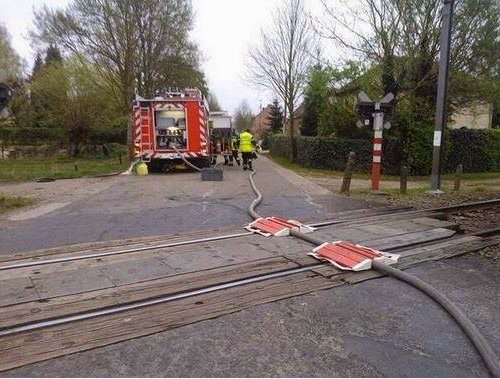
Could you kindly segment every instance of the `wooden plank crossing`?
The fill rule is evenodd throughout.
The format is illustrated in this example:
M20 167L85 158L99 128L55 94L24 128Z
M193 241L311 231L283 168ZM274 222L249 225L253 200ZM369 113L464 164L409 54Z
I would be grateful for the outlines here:
M278 300L341 284L312 273L300 273L291 276L248 285L243 287L223 290L214 293L202 295L192 299L185 299L119 314L101 317L66 325L1 338L0 349L0 370L5 370L46 359L110 344L129 339L156 333L225 314L232 313L255 305Z
M352 284L381 276L375 271L343 272L330 265L314 270L256 283L144 308L0 338L0 371L55 357L111 344L129 339L156 333L203 320L238 311L256 305L346 284ZM86 292L35 300L21 297L11 305L0 307L0 328L82 312L171 294L230 281L319 263L307 254L313 247L305 242L298 242L292 237L268 238L253 235L215 244L204 244L171 250L150 252L149 255L162 256L166 261L173 256L178 260L185 256L203 257L209 264L211 259L227 263L205 269L176 272L151 280L142 280ZM327 240L336 238L339 233L351 233L351 241L380 249L394 249L402 256L398 268L406 268L427 261L447 258L499 243L500 239L456 235L456 225L448 222L424 217L419 212L419 217L393 214L386 216L373 215L368 223L366 219L349 221L349 225L334 225L320 229L316 234ZM74 247L51 249L18 255L15 259L50 258L110 249L103 244L86 244ZM209 236L205 232L130 241L135 247ZM0 273L0 280L30 279L34 269L15 269ZM135 265L140 261L138 253L105 258L106 265L115 263ZM81 270L95 269L94 263L82 262L72 267ZM43 268L48 273L66 270L68 266L56 265ZM231 234L242 230L219 230L216 235ZM110 247L124 247L124 241L113 241ZM423 244L416 247L411 245L416 243ZM193 255L198 248L199 256Z
M283 257L266 259L227 266L192 273L170 276L155 280L130 284L122 286L48 299L44 302L34 301L17 304L0 308L0 328L16 325L21 318L25 322L30 322L58 317L72 313L78 313L121 304L172 294L218 284L222 282L227 282L264 274L270 272L281 271L300 267L299 265Z

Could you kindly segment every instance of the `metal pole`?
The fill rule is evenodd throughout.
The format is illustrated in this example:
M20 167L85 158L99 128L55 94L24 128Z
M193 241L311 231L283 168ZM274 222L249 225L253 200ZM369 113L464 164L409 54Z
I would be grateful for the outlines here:
M436 108L435 127L433 145L433 158L431 180L430 191L436 193L440 193L441 158L442 152L442 132L446 117L446 109L447 87L450 52L453 10L454 0L443 0L442 21L442 27L440 41L441 50L440 55Z

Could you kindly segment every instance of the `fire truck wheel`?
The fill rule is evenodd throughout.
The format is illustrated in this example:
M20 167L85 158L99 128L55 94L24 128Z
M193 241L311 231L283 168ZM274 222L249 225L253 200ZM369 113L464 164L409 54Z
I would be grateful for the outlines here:
M175 164L174 166L173 162L165 161L167 162L163 162L161 169L161 171L166 173L171 172L174 170Z
M202 168L206 167L210 167L210 159L208 158L199 158L195 164L197 167Z

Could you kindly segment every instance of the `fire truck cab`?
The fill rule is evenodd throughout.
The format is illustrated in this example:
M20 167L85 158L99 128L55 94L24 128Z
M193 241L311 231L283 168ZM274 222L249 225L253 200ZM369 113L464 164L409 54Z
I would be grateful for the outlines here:
M182 91L170 91L161 96L149 100L136 95L133 105L132 142L132 155L146 163L151 171L169 171L178 165L185 164L184 159L198 167L208 167L210 162L208 118L209 114L208 103L200 91L196 89L186 89Z

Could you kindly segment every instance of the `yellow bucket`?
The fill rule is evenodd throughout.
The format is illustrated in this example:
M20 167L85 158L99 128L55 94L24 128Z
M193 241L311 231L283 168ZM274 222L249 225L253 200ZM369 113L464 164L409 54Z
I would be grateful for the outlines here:
M146 164L142 162L136 165L136 175L139 176L144 176L148 175L148 168Z

